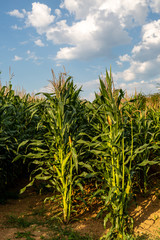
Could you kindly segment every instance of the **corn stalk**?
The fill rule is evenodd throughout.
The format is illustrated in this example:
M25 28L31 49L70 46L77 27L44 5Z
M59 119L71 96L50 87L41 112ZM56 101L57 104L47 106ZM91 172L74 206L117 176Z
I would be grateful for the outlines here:
M63 212L63 219L65 223L68 223L70 219L72 204L73 187L76 183L78 176L78 160L75 146L79 132L80 123L79 122L81 111L81 106L79 96L80 89L77 90L72 81L70 76L61 86L57 87L55 92L51 93L44 93L45 99L43 102L38 103L31 108L32 116L39 115L39 111L43 113L37 127L39 130L39 138L31 141L30 140L20 143L18 151L23 145L27 146L26 151L25 158L32 158L32 163L35 167L31 174L29 186L33 184L36 179L47 181L47 187L54 189L60 193ZM18 155L15 161L19 158L23 156ZM23 192L27 186L20 191Z
M132 183L131 178L132 171L133 151L133 135L132 120L131 123L131 145L132 146L128 147L126 142L124 124L125 126L125 121L123 118L123 106L121 101L124 96L124 92L120 89L114 89L112 78L111 69L109 75L106 70L106 76L105 80L100 79L100 94L96 94L96 99L93 104L95 108L95 117L91 119L91 124L95 130L96 136L92 137L91 141L86 143L89 147L91 152L101 159L100 161L97 161L98 174L104 181L103 188L98 190L94 195L95 196L100 193L104 202L104 210L108 212L104 220L104 225L106 225L107 221L110 220L112 224L112 228L106 238L109 239L123 239L126 234L131 226L131 219L129 216L127 211L129 202L131 197L131 187Z

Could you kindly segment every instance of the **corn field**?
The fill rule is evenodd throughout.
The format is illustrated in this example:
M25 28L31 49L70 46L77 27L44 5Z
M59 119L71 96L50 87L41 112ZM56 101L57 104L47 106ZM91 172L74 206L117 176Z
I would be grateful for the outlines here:
M46 187L53 193L52 197L45 199L59 203L62 210L56 214L65 224L69 223L75 213L76 208L75 203L81 201L86 204L91 204L94 199L98 200L102 206L98 216L104 215L104 228L109 220L112 225L107 235L100 239L129 239L133 232L133 220L128 212L130 204L136 192L143 194L147 194L149 180L159 174L160 166L160 109L159 104L160 96L158 93L148 97L141 94L137 94L130 98L125 98L125 92L121 89L115 89L111 71L106 74L105 79L99 78L100 86L99 91L95 96L93 103L85 100L81 100L80 96L81 88L79 89L74 84L73 79L65 74L60 74L57 80L53 72L52 91L51 93L43 93L43 98L31 97L28 93L21 96L16 94L12 87L11 80L7 86L0 86L0 195L2 199L7 186L12 182L15 181L22 175L29 174L29 181L28 185L21 189L21 193L38 181L43 181ZM84 199L84 189L86 185L92 185L94 190L90 191L89 195Z

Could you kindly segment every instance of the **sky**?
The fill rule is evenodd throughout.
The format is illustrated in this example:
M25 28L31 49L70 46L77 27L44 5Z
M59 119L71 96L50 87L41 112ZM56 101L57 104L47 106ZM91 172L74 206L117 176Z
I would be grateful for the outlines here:
M99 91L99 76L105 76L105 71L110 69L111 65L113 79L116 87L121 88L126 91L128 95L134 94L135 90L144 94L150 94L158 92L157 84L160 84L160 0L54 0L41 0L37 1L27 0L6 0L1 2L0 13L0 70L1 72L0 79L3 85L9 80L9 67L14 75L12 82L14 87L22 88L31 93L36 93L44 90L52 79L51 69L53 69L57 78L61 72L64 72L64 67L67 74L73 77L74 82L78 87L82 86L82 90L81 97L92 101L94 98L94 93Z

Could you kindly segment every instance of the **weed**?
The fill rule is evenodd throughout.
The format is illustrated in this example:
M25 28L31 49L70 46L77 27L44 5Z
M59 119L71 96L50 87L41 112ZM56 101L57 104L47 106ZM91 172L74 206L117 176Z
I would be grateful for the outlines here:
M92 237L88 235L84 235L82 236L78 233L74 231L70 228L68 227L62 228L62 227L59 222L53 221L49 221L48 223L47 221L49 229L54 233L54 237L51 238L51 240L67 240L65 239L70 240L90 240L94 239Z
M30 221L25 217L19 217L12 215L8 216L7 215L7 219L5 223L6 224L13 226L13 227L26 228L30 226L35 223L35 220Z
M40 237L42 240L46 238L43 236Z
M36 209L33 209L32 214L33 216L37 215L40 216L44 216L46 211L46 209L44 208L40 208Z
M15 238L26 238L26 240L33 240L36 238L30 237L35 235L31 234L31 232L16 232L18 233L14 233L16 234Z

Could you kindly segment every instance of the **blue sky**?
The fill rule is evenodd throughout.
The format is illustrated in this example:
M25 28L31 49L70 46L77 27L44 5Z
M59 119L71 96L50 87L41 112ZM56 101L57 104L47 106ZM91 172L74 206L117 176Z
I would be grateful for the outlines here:
M52 79L51 68L55 71L56 76L63 71L63 65L67 73L73 77L75 83L79 86L83 85L81 96L90 100L94 100L94 91L98 92L98 79L101 74L105 75L105 70L112 66L113 77L116 87L122 87L129 94L140 91L147 94L157 92L157 84L160 84L160 0L65 0L42 0L38 1L26 0L6 0L1 2L0 15L0 70L2 73L0 77L3 84L9 80L9 66L15 75L12 81L14 87L22 87L28 92L38 92L44 89L50 83L47 81Z

